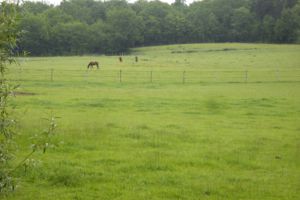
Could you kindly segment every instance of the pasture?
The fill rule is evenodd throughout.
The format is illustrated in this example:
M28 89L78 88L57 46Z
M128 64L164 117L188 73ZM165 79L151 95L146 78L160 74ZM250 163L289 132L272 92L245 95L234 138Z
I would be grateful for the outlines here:
M53 114L58 117L57 122L58 126L55 138L57 147L48 150L46 154L36 153L33 158L37 161L34 168L25 172L21 169L17 172L24 175L17 190L3 199L138 199L184 199L188 200L205 199L219 200L234 199L295 200L299 198L300 162L299 154L300 124L300 45L232 44L227 44L198 44L149 47L133 49L131 53L123 56L123 62L119 63L118 56L37 57L20 58L20 66L10 66L9 77L17 84L21 84L11 104L15 107L14 114L19 121L18 127L20 148L18 154L25 155L30 151L30 136L44 129L48 124L42 119ZM100 69L87 70L87 64L94 60L99 61ZM136 54L139 58L139 62L134 62ZM120 82L120 69L123 75Z

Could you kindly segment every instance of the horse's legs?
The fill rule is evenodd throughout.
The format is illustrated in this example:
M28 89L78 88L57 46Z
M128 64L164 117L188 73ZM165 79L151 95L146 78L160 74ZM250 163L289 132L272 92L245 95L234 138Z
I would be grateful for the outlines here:
M89 68L93 69L95 65L96 66L98 70L99 68L99 64L98 63L94 63L90 62L87 67L87 69L91 69Z

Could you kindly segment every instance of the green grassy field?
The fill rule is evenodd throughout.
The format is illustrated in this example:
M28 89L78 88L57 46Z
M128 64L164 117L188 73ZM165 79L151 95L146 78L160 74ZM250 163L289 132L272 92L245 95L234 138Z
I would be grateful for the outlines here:
M18 154L24 155L30 152L30 136L44 129L48 125L42 118L49 117L51 113L59 117L56 138L59 147L47 150L47 154L38 153L33 157L38 161L34 169L25 172L20 169L18 173L22 176L17 190L3 199L171 199L211 199L286 200L299 198L300 162L300 122L300 45L229 44L194 44L141 48L133 49L130 55L123 56L124 63L118 63L118 56L49 57L20 59L21 66L11 66L10 76L15 82L22 84L12 103L16 108L14 112L20 122L18 126L20 149ZM101 64L101 70L86 71L86 65L91 60L98 60ZM139 55L139 63L134 62L134 55ZM122 69L122 83L118 78ZM50 69L53 69L52 82ZM184 83L182 77L186 70ZM150 71L153 77L151 82Z

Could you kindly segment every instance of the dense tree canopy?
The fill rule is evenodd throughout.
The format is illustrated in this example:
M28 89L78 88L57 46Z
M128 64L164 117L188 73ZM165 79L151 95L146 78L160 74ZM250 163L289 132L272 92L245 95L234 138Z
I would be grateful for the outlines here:
M58 6L39 3L26 2L21 6L23 15L19 28L24 31L23 37L19 45L22 50L28 51L33 55L59 55L82 54L107 54L124 52L132 47L148 45L203 42L257 42L280 43L295 43L300 41L300 0L203 0L186 5L184 0L177 0L171 5L158 1L139 0L133 4L123 0L100 1L92 0L65 0Z

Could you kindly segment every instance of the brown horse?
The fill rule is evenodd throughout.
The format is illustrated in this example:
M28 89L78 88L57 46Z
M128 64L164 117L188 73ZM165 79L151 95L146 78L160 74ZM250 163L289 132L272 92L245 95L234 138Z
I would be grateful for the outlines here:
M99 63L96 61L92 61L90 62L89 63L87 67L87 69L91 68L92 69L95 64L98 70L99 68Z

